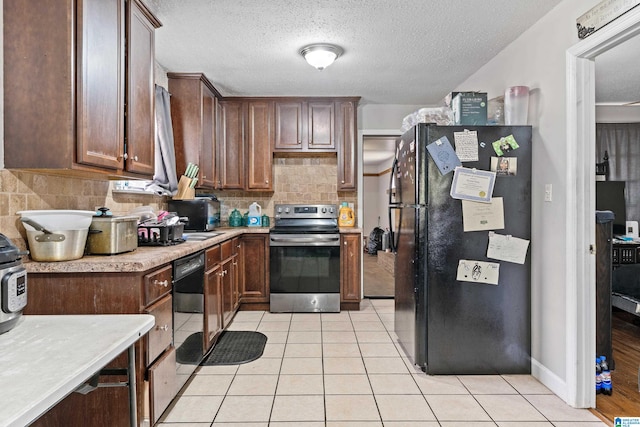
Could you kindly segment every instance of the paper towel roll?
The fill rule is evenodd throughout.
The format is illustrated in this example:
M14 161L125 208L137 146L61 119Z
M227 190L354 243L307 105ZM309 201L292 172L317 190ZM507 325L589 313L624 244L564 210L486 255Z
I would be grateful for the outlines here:
M626 221L626 235L627 237L631 237L637 239L639 238L638 223L638 221Z

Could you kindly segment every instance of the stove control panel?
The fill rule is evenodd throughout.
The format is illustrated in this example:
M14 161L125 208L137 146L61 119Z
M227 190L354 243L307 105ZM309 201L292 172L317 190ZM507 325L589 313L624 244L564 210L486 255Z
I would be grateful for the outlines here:
M303 219L330 219L337 218L338 211L337 209L337 205L309 205L287 204L275 204L275 215L276 219L283 219L287 218L296 219L296 218Z

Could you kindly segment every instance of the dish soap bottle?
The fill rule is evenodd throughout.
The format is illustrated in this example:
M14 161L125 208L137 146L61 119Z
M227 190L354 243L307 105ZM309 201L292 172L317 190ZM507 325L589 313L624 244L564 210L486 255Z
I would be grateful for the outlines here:
M257 227L261 226L261 221L262 213L261 206L257 202L253 202L249 207L248 218L248 226L257 226Z
M355 222L355 217L352 209L349 207L347 202L343 202L339 210L338 225L341 227L350 227L354 226Z

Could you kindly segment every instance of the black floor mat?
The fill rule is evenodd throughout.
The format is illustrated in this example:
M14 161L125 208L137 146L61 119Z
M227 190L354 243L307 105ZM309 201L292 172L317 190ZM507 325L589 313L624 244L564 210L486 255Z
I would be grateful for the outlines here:
M202 361L203 343L203 332L198 332L190 335L176 350L176 360L178 364L198 365Z
M259 332L245 331L224 331L221 335L217 342L208 356L202 361L201 366L225 365L243 364L257 359L262 356L267 341L267 337L263 334Z

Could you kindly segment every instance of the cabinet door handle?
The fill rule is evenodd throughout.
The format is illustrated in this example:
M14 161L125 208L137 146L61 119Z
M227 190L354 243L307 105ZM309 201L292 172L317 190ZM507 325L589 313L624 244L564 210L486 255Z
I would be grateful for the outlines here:
M269 180L265 180L265 183L268 184L269 184Z
M341 180L341 183L343 184L346 182L343 180Z
M160 281L159 282L156 278L153 283L155 284L153 285L160 285L158 286L168 287L168 280Z

